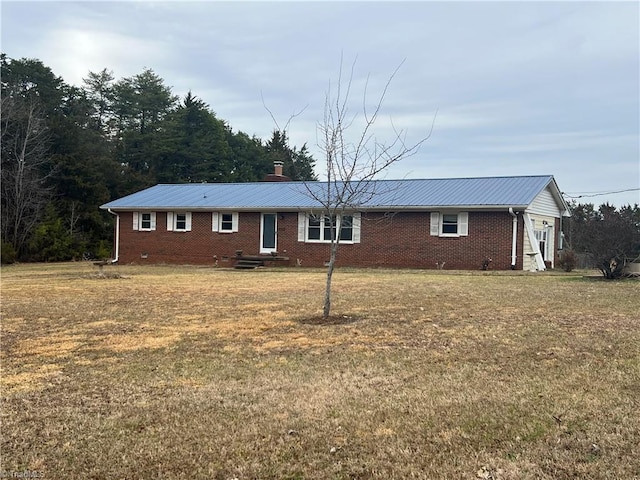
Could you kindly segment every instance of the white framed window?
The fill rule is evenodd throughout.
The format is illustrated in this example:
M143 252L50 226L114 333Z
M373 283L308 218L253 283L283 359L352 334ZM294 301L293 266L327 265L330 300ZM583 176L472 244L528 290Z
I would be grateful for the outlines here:
M544 260L549 261L553 260L553 237L554 239L553 226L546 221L542 221L542 228L535 229L535 220L532 220L532 225L534 228L534 234L535 238L538 243L540 251Z
M175 216L175 226L174 230L178 231L183 230L181 231L186 231L187 227L187 223L186 214L184 213L176 213Z
M441 233L443 235L458 235L458 214L442 214Z
M167 212L167 231L173 231L182 232L191 231L192 225L192 216L191 212Z
M345 215L341 217L339 238L340 242L353 242L353 215Z
M313 214L309 214L307 218L307 230L306 241L323 241L324 233L324 220L323 216Z
M239 215L238 212L212 212L212 231L222 233L233 233L238 232Z
M538 242L539 248L544 260L548 259L546 244L547 246L547 232L546 228L541 230L534 230L534 234L537 242Z
M468 236L468 212L431 212L430 219L430 236L451 237Z
M156 228L156 212L133 212L133 230L138 231L154 231Z
M330 243L333 236L334 239L338 236L341 243L360 243L360 228L361 218L359 213L347 214L339 216L332 216L325 214L319 214L300 212L298 219L298 241L312 243Z

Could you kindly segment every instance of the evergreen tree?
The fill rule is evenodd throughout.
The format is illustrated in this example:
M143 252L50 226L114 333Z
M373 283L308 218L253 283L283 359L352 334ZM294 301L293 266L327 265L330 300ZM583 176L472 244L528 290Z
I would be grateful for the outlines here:
M292 163L292 179L304 181L317 181L317 175L314 170L315 166L315 161L309 152L306 143L299 150L295 147L293 148Z
M63 79L55 75L50 68L45 66L40 60L24 58L20 59L11 59L5 53L0 54L2 98L11 97L17 99L37 98L38 104L46 119L50 119L60 114L65 94L65 85Z
M316 181L317 177L314 171L315 161L309 153L306 144L299 150L289 147L288 138L286 132L274 130L271 139L267 142L266 147L268 157L272 164L276 161L282 162L284 167L283 170L285 174L293 180L310 181Z
M268 155L267 150L260 139L256 137L249 137L246 133L242 132L234 133L230 127L226 128L227 141L232 151L232 156L231 181L238 182L251 182L263 180L265 176L273 171L273 164Z
M3 242L10 244L20 259L26 253L29 238L40 220L51 193L47 182L52 172L51 154L52 130L49 126L61 112L60 106L63 96L63 82L38 60L29 59L13 60L3 54L0 59L2 72L1 95L2 102L1 111L1 176L0 187L2 236Z
M88 76L83 79L84 86L84 90L88 99L91 103L91 110L90 115L93 121L93 127L97 130L107 135L111 134L114 127L113 121L114 99L114 82L115 78L112 71L108 71L106 68L97 73L89 71Z
M71 239L72 258L80 258L87 252L95 251L101 240L111 233L111 218L107 213L100 210L99 206L114 196L123 193L121 169L112 153L111 143L106 132L97 128L95 113L96 108L86 91L75 87L68 87L63 104L64 115L59 118L57 128L65 135L59 135L51 158L56 167L50 182L55 188L53 205L64 229Z
M120 163L126 167L125 172L129 186L132 190L148 186L157 183L151 171L153 160L152 156L162 122L172 110L177 101L177 97L172 95L170 87L164 86L164 80L147 67L140 74L118 81L114 86L114 101L113 105L114 121L117 134L118 146L116 150Z
M148 155L152 160L152 169L158 183L209 182L217 182L228 181L231 177L232 151L227 141L226 127L223 121L217 119L206 103L196 97L190 91L175 111L171 112L162 123L162 134L152 146L153 151Z
M285 133L275 132L269 142L235 131L206 104L190 92L178 104L178 99L154 71L146 67L140 74L117 80L109 69L89 73L80 88L68 85L38 59L12 59L1 53L2 83L2 150L1 181L2 249L3 261L10 259L51 261L83 257L88 251L94 256L105 256L112 239L113 218L98 208L101 204L157 183L262 181L272 171L274 160L284 161L285 175L298 180L315 180L314 162L305 145L300 149L290 147Z

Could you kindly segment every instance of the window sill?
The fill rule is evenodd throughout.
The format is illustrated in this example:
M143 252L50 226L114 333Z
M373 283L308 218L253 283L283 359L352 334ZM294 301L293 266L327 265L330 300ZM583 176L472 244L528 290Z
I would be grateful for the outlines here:
M331 244L331 241L327 240L305 240L304 244L305 243L316 244ZM340 240L339 243L342 244L353 244L355 243L351 240Z

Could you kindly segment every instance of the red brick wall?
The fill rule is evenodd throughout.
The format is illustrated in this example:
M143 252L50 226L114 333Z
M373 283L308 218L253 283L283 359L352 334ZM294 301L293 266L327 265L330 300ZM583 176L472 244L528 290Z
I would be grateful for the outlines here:
M492 269L509 269L511 264L512 217L506 212L469 212L469 236L446 238L429 235L430 212L401 212L388 216L381 214L362 214L361 231L361 244L340 244L337 265L344 266L435 268L438 262L445 262L444 269L480 269L485 258L492 258ZM220 233L211 231L211 212L193 212L191 232L166 231L166 212L156 212L156 231L132 231L132 212L120 213L120 263L145 263L214 264L217 260L219 266L232 266L235 251L240 250L249 255L258 254L260 249L260 212L240 213L238 233ZM297 212L278 213L278 252L290 258L289 264L294 266L299 258L302 266L322 266L329 258L329 245L297 242ZM522 258L523 220L519 217L517 269L522 269Z

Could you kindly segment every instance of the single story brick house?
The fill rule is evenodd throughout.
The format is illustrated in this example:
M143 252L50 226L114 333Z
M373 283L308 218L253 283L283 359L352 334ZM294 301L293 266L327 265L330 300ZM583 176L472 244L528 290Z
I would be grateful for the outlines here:
M563 216L568 216L568 208L553 177L553 175L475 178L376 180L370 184L372 193L366 202L336 219L341 244L337 261L337 266L467 269L491 269L544 270L556 264ZM114 262L129 263L205 264L232 267L240 254L293 266L322 266L329 260L330 220L317 201L309 195L308 188L326 189L326 182L293 182L284 180L248 183L160 184L100 206L115 215Z

